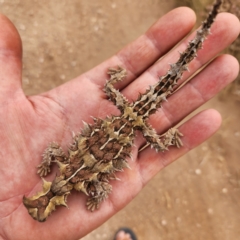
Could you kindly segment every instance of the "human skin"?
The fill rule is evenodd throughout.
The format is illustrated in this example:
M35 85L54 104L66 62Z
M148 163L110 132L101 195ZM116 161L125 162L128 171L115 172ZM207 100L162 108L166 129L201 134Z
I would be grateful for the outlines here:
M179 55L178 51L184 50L188 40L193 38L194 32L173 51L167 52L190 32L195 23L195 15L191 9L181 7L171 11L160 19L144 34L121 50L117 54L91 70L72 80L50 91L34 96L26 96L21 88L22 56L21 40L13 24L4 16L0 15L0 116L0 167L0 239L78 239L95 229L129 203L152 177L169 164L210 137L219 127L221 123L221 118L218 112L212 109L201 112L180 126L179 130L185 135L182 139L184 146L178 149L172 147L169 152L157 153L148 147L139 153L137 152L144 144L144 139L137 132L133 152L134 161L129 161L130 168L116 175L122 181L112 181L113 191L105 202L101 205L100 209L92 213L85 209L86 196L73 191L68 200L69 209L60 206L44 223L39 223L31 218L22 203L22 195L31 196L42 188L42 181L36 173L36 167L41 161L41 155L49 142L56 141L66 150L66 146L71 142L71 130L80 130L83 125L81 121L92 122L91 116L102 118L112 114L120 114L116 108L106 97L102 90L107 77L107 68L119 65L129 70L127 78L115 86L129 99L136 99L139 92L143 92L150 85L158 82L158 76L164 75L168 68L168 64L176 61ZM162 133L179 122L194 110L216 94L229 83L236 78L239 68L237 60L229 55L215 56L237 38L240 28L238 19L233 15L226 13L218 14L216 21L211 29L212 33L204 43L203 49L199 51L198 56L189 66L190 72L184 74L182 82L193 74L212 58L216 57L202 72L198 74L180 90L170 97L150 120L151 125L156 129L158 133ZM166 53L168 54L161 61L155 62ZM47 179L53 179L55 173L51 173Z

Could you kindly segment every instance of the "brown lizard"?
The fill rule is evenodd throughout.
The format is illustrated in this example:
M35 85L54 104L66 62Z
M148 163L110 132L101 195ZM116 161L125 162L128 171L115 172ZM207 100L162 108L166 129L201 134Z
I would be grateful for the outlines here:
M177 62L170 65L170 68L164 76L160 77L159 82L149 88L144 94L140 94L137 100L131 103L117 90L112 86L116 83L123 80L126 76L126 70L120 67L116 68L109 68L108 73L110 78L105 85L104 90L109 99L117 106L121 113L119 116L107 117L105 120L93 118L94 122L92 125L85 123L81 133L73 137L73 142L66 155L57 143L50 144L43 154L43 161L38 167L38 174L42 177L47 175L50 171L50 167L53 162L58 163L60 173L52 182L48 182L43 179L43 187L42 191L31 197L23 197L23 202L29 213L33 218L41 222L46 220L51 213L59 205L67 206L66 202L68 196L73 189L84 192L88 197L86 205L88 210L93 211L99 208L101 202L106 199L113 189L108 180L117 179L114 173L128 167L127 159L131 158L131 151L134 140L134 134L136 130L141 131L148 144L157 151L165 151L170 146L182 147L182 143L180 138L182 135L176 128L172 128L160 137L147 121L150 115L154 114L161 105L178 87L177 83L182 76L184 71L188 70L188 65L197 55L197 51L202 48L203 42L208 34L220 7L222 0L217 0L207 18L203 23L201 29L198 30L194 39L190 41L185 51L181 53Z

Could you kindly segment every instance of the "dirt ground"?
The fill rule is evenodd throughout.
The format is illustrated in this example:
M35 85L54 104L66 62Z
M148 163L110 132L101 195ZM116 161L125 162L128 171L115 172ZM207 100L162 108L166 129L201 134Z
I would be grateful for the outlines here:
M227 95L223 98L216 97L201 108L215 108L222 114L223 122L221 129L209 140L159 173L129 205L96 230L82 239L87 240L99 239L104 240L112 240L115 231L122 226L129 226L137 233L139 240L153 239L166 240L178 240L182 239L197 240L235 240L240 239L240 200L240 169L239 165L240 147L240 103ZM133 40L141 34L162 15L174 6L173 0L164 1L160 0L129 0L121 1L113 0L89 1L73 0L69 1L65 0L0 0L0 10L14 22L22 37L24 54L23 88L28 95L43 92L55 87L79 75L109 57L129 42Z

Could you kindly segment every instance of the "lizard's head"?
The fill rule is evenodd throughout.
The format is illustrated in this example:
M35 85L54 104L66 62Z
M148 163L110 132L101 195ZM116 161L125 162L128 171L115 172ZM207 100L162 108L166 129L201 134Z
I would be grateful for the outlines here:
M52 190L51 189L52 183L48 182L43 179L43 190L35 195L31 197L28 198L24 196L23 198L23 202L28 211L28 212L33 218L34 219L40 222L44 222L51 213L53 211L54 211L56 206L58 205L62 205L67 207L66 200L67 196L70 192L66 192L65 194L59 196L54 194Z

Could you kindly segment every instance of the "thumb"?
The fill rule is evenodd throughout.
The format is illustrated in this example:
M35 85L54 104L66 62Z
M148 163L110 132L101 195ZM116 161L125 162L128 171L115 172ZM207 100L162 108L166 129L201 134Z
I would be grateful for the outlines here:
M17 91L21 90L22 93L21 85L22 63L22 45L20 37L15 27L9 19L5 16L0 14L0 100L7 97L11 99L11 96L15 95Z

